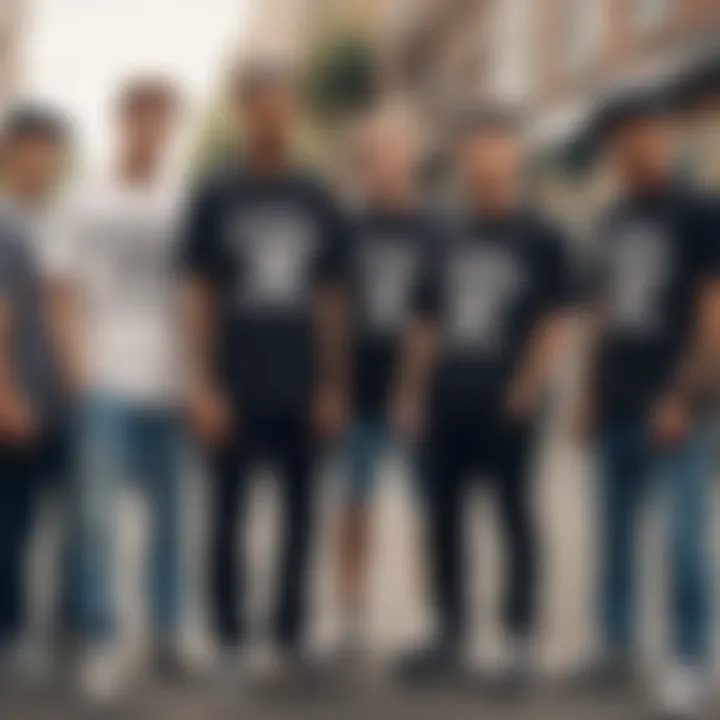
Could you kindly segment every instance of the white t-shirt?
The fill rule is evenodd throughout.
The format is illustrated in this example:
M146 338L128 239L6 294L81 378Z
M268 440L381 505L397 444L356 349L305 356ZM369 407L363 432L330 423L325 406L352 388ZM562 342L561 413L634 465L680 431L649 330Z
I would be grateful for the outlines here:
M107 179L85 183L74 189L60 203L49 231L47 255L51 272L74 283L79 292L84 321L84 332L92 388L108 391L132 402L155 404L173 404L177 399L180 364L179 360L176 285L174 266L182 203L182 191L163 183L139 186Z

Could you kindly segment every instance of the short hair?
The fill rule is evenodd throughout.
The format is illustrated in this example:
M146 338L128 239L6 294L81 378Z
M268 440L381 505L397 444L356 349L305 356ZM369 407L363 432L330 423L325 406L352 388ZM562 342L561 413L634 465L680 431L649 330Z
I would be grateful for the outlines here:
M485 133L498 132L504 134L520 136L524 128L523 117L518 109L497 104L492 105L484 104L464 108L457 117L454 129L456 138L463 140Z
M254 60L236 66L231 77L231 92L234 97L240 99L249 98L261 91L274 88L281 88L292 92L295 88L295 76L291 69L285 64L276 60Z
M181 102L179 90L173 81L168 78L157 75L139 75L128 79L123 83L116 99L116 109L121 114L131 113L140 110L159 108L174 111L179 107Z
M3 118L0 130L0 140L5 147L22 140L29 139L41 139L62 146L69 142L70 128L68 120L56 110L41 105L23 104L10 108Z

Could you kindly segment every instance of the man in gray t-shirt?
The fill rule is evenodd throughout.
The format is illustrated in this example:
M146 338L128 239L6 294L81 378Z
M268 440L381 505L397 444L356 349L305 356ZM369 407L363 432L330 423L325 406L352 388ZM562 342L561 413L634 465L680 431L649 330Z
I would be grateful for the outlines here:
M14 658L13 652L23 632L22 582L24 576L22 559L27 544L40 478L56 470L54 466L60 455L61 390L55 368L43 278L35 244L31 237L33 218L37 217L46 196L57 180L61 165L64 133L59 121L46 111L26 107L10 111L0 130L5 195L0 198L0 674Z

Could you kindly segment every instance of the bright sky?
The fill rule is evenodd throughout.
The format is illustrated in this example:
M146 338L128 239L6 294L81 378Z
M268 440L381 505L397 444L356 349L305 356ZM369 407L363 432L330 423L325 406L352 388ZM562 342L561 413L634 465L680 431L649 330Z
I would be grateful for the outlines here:
M66 109L77 122L87 159L96 160L106 156L110 148L107 117L109 100L119 80L129 72L147 70L169 72L182 86L196 109L211 100L218 87L222 72L236 52L245 28L248 7L253 0L27 0L28 8L25 41L25 77L28 93L32 97L54 102Z

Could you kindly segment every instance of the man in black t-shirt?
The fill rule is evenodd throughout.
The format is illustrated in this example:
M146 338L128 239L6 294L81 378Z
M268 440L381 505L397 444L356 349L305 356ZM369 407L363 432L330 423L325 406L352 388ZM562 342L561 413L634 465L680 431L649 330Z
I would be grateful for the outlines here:
M291 149L296 103L291 81L281 68L262 66L248 69L239 80L234 101L246 135L246 156L203 185L192 199L183 252L183 265L188 276L186 314L191 366L190 420L193 431L210 453L214 472L214 514L211 543L211 610L214 627L223 649L235 653L246 630L237 609L244 598L240 558L236 557L235 526L242 515L250 466L261 457L278 464L284 493L283 540L276 631L278 644L290 659L301 649L311 527L313 466L318 441L340 432L346 405L347 371L344 287L345 243L341 224L332 199L316 181L292 165Z
M403 112L398 108L385 106L374 110L363 120L353 143L353 176L359 181L362 205L350 218L348 259L351 291L354 362L352 403L353 417L345 453L347 486L341 525L339 595L342 627L340 640L345 651L355 651L362 640L365 580L371 525L369 506L379 463L392 444L387 419L390 389L396 376L399 340L409 318L412 297L427 246L431 243L435 224L422 208L416 195L415 181L417 138Z
M716 203L672 179L674 125L667 99L653 89L615 97L602 113L599 132L620 186L620 193L600 225L593 284L595 326L591 366L577 426L584 436L593 435L599 448L601 533L600 624L604 655L591 677L626 684L635 647L634 594L637 573L632 560L637 547L640 510L650 485L656 486L661 477L671 498L670 547L672 642L678 669L664 686L668 710L686 712L697 700L699 675L707 656L710 631L708 580L704 542L711 437L701 422L710 382L717 366L720 335L720 219Z
M472 474L487 474L498 497L500 517L508 553L508 583L504 606L504 622L512 658L512 680L525 679L536 615L537 553L530 484L530 465L534 431L540 416L556 354L565 333L565 311L570 291L564 242L558 231L520 204L522 143L515 119L502 110L472 112L458 140L458 164L467 196L465 214L430 256L417 293L414 324L408 340L394 412L397 427L415 433L424 424L426 433L425 471L428 475L434 588L439 614L439 641L410 659L405 669L413 680L451 671L458 663L467 633L464 584L463 515ZM422 418L422 396L427 396L427 408Z

